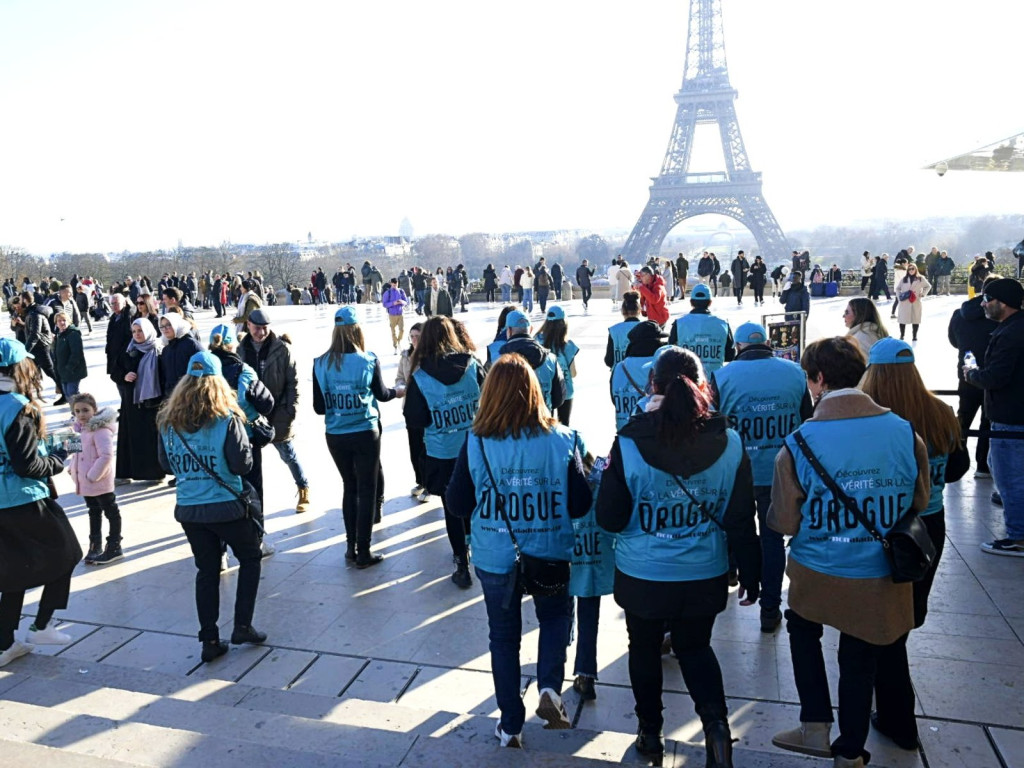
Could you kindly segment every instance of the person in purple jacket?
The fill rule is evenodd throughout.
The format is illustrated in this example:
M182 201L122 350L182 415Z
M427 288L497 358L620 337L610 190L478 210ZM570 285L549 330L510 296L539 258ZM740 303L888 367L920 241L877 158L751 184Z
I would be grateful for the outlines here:
M404 333L404 314L405 306L408 302L408 297L399 287L397 278L392 278L388 287L382 295L381 302L388 313L394 351L397 355Z

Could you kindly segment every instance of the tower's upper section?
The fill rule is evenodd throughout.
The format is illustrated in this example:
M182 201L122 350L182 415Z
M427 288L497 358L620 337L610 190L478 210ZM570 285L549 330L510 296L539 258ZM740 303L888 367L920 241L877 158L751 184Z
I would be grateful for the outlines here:
M690 8L687 41L687 53L683 81L679 94L731 89L727 68L721 0L690 0Z

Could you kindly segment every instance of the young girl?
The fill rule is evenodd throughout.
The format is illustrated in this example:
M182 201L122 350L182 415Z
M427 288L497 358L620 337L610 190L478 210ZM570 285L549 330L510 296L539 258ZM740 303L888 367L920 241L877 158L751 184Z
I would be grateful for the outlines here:
M123 558L121 546L121 519L114 491L114 447L116 443L117 410L107 407L99 410L94 396L82 392L71 397L71 405L74 418L73 429L81 434L82 451L71 456L70 473L75 483L75 491L84 498L88 509L90 522L89 549L85 559L86 564L106 564ZM102 547L102 514L107 516L110 527L105 549Z

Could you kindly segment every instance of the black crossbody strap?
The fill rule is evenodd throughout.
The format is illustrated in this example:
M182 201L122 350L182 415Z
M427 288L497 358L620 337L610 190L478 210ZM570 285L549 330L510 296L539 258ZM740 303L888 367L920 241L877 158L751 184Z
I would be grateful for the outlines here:
M625 367L624 360L619 364L622 365L624 374L630 383L639 394L644 395L646 394L646 390L637 383L630 373L628 367Z
M500 500L500 493L498 489L498 485L494 477L485 451L482 437L478 436L479 447L486 471L493 487L495 496L494 505L498 510L504 521L514 548L517 562L519 561L521 553L518 543L504 509L504 504Z
M704 514L716 524L723 533L726 532L720 521L705 507L704 503L698 500L683 483L677 475L671 475L677 484L692 501L696 504L703 514Z
M866 528L873 538L882 543L884 547L888 548L888 543L880 532L866 517L859 508L857 502L844 492L826 471L799 431L794 431L793 436L797 444L812 467L832 493L855 517L862 526Z

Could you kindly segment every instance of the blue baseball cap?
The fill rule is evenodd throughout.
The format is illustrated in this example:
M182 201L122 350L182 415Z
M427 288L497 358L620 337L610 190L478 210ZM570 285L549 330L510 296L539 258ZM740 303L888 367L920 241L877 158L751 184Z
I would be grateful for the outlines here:
M709 288L706 284L700 283L693 288L690 295L691 300L711 300L711 293Z
M335 312L334 321L335 326L345 326L356 325L358 321L356 310L350 306L343 306Z
M665 344L655 350L649 362L642 365L642 370L646 373L650 373L662 355L669 350L680 350L683 348L673 345Z
M528 318L524 313L517 310L514 310L506 316L505 324L503 330L507 331L508 329L515 328L530 328L530 322Z
M215 335L221 335L221 344L233 344L235 341L235 333L233 327L225 324L219 324L212 329L210 334L209 343L213 343Z
M214 375L220 375L222 371L221 361L216 356L206 350L195 353L189 360L187 371L188 375L198 378Z
M870 349L868 365L883 364L915 363L915 359L912 347L905 341L891 337L886 337L876 342Z
M565 320L565 315L564 311L560 306L552 305L547 310L546 315L546 319L551 320Z
M34 359L34 355L28 352L23 343L19 340L7 338L2 338L0 341L0 366L10 366L26 358Z
M747 322L739 326L734 335L734 341L737 343L752 343L763 344L767 342L767 332L763 326L754 322Z

